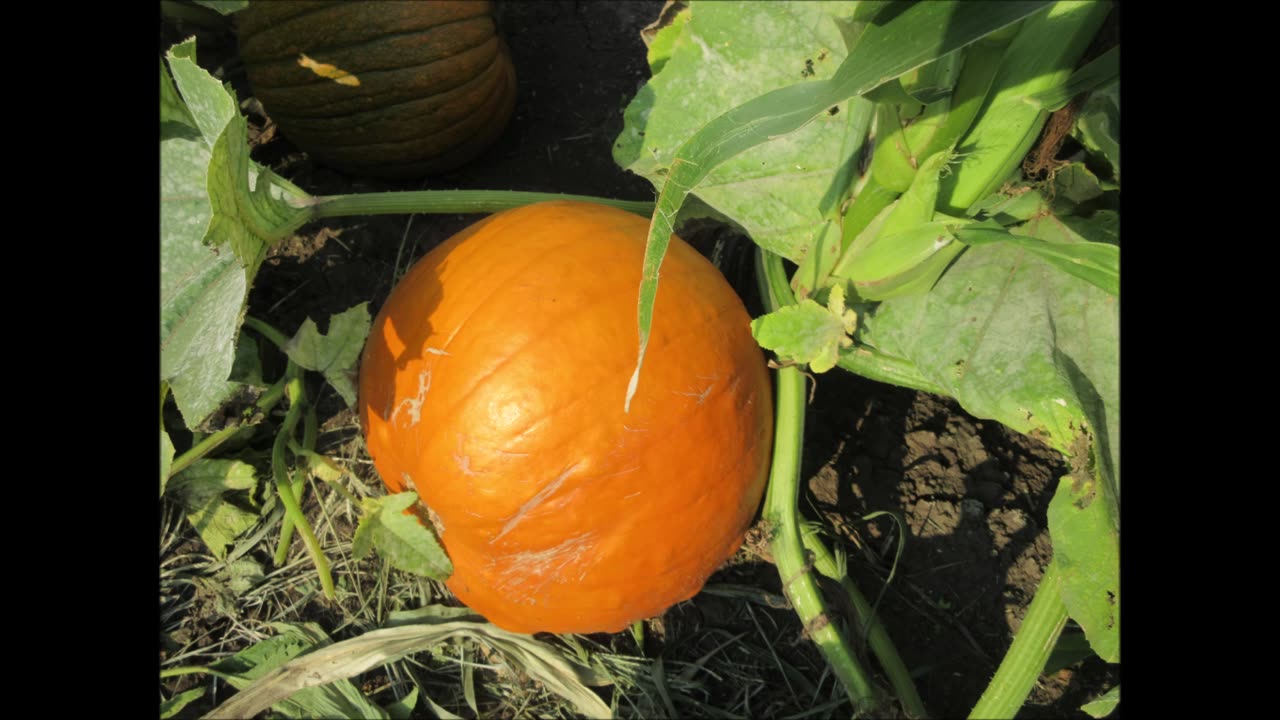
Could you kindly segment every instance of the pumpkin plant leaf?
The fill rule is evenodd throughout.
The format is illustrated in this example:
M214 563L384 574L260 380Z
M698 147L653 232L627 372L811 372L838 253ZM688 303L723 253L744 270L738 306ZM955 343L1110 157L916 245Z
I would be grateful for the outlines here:
M280 633L210 666L234 687L242 691L276 671L291 660L302 658L333 645L332 641L317 623L298 624L271 623ZM254 712L230 717L251 717L268 708L286 718L342 717L351 718L390 718L387 712L367 699L350 680L342 677L291 693ZM225 703L205 717L229 717L221 713L230 703ZM240 697L241 693L232 698L232 702Z
M1052 675L1094 655L1083 633L1077 632L1065 631L1060 634L1041 674Z
M1005 243L1026 249L1060 270L1086 281L1114 297L1119 297L1119 248L1113 244L1085 241L1071 233L1064 225L1065 233L1053 232L1052 222L1046 219L1043 224L1046 229L1052 229L1044 235L1017 234L1006 231L980 227L956 228L956 236L961 242L975 247L997 243ZM1039 229L1041 224L1036 224L1033 231Z
M1117 81L1092 92L1077 115L1073 134L1093 157L1097 158L1110 167L1112 177L1116 183L1120 184L1120 82Z
M296 200L306 200L306 194L249 159L246 119L240 114L234 93L196 63L194 38L172 47L168 54L169 68L185 106L210 151L204 163L204 177L211 213L203 241L215 247L228 244L252 276L272 243L304 224L311 216L310 208L294 206L285 200L286 193ZM165 97L165 85L162 81L162 104Z
M300 329L285 345L283 349L289 357L301 367L322 373L348 405L354 407L356 403L355 368L371 326L371 320L367 303L362 303L330 317L328 334L320 333L314 321L307 318Z
M737 85L751 82L751 74L781 71L801 74L787 61L761 62L761 51L787 41L784 18L772 15L755 24L754 6L710 3L693 12L688 28L699 56L684 61L678 48L660 73L670 79L659 88L657 77L644 87L628 109L628 125L615 145L615 161L635 172L663 175L649 233L638 300L639 356L623 403L627 410L637 389L650 331L660 268L679 211L696 187L700 199L715 207L703 185L722 164L736 175L727 199L745 204L732 210L718 207L746 229L756 243L795 260L803 255L804 246L788 242L776 223L800 223L799 242L809 237L822 217L815 206L843 158L811 158L812 166L782 166L743 155L763 144L800 145L800 154L829 133L835 146L842 129L829 110L888 81L973 42L1048 5L1048 1L932 2L912 4L883 24L867 26L851 52L827 79L795 79L767 91L730 98ZM791 186L804 178L787 178L785 182L757 182L745 172L752 161L751 171L763 178L821 168L818 192L795 206ZM759 6L797 15L818 12L849 15L849 8L827 3L770 3ZM829 53L837 53L844 37L830 18L831 40L813 34L822 23L811 21L799 35ZM683 114L697 119L681 133L664 129L661 117ZM750 73L733 75L733 60L739 56L750 57ZM723 24L703 27L701 18L723 12ZM696 113L703 104L713 107L711 121ZM720 82L706 82L706 75L727 69ZM681 74L692 76L683 92L679 92ZM770 197L775 193L793 199L781 204ZM730 39L728 27L737 30Z
M1055 211L1063 215L1069 214L1077 206L1100 197L1105 192L1098 177L1081 162L1072 162L1056 170L1053 176L1053 195L1055 202Z
M1087 446L1087 437L1083 435L1072 457L1072 472L1060 481L1047 513L1050 532L1054 545L1054 561L1059 567L1060 594L1070 616L1081 626L1094 652L1107 662L1120 663L1119 512L1117 498L1108 491L1101 469L1093 459L1096 448Z
M668 18L660 18L659 22L664 19L668 20L667 24L652 32L652 38L648 43L647 60L654 75L661 71L662 67L674 52L678 45L691 42L685 30L692 13L686 5ZM642 33L642 38L646 32L650 32L650 28L646 28ZM667 9L664 8L664 17Z
M624 111L624 128L614 144L614 158L621 167L640 174L660 188L679 147L712 119L758 96L799 82L831 78L846 53L833 18L850 12L857 3L704 3L686 11L687 21L664 28L658 38L674 38L669 47L656 43L650 47L652 78ZM748 150L710 172L695 193L698 198L738 223L757 243L792 260L801 259L823 219L812 198L821 197L844 156L840 154L847 117L847 103L831 103L807 126L792 134ZM697 103L678 100L697 97Z
M380 556L396 568L415 574L443 580L453 573L452 564L433 531L424 526L413 513L406 513L418 500L417 494L413 491L362 499L362 516L353 539L352 554L358 560L364 558L371 548L376 548Z
M172 462L175 455L175 448L164 426L164 408L169 389L168 384L161 382L160 418L160 496L163 496L171 470Z
M238 460L201 459L169 480L168 492L183 505L186 515L214 556L220 560L226 557L227 546L256 523L259 516L254 507L251 492L258 484L253 466Z
M193 429L217 409L232 391L227 382L234 362L236 339L249 286L248 274L231 253L219 253L201 242L211 214L203 185L204 169L210 150L198 139L171 137L161 142L161 381L168 381L186 426Z
M1094 718L1105 718L1112 714L1120 702L1120 685L1117 685L1096 699L1081 706L1082 711Z
M169 382L186 425L196 429L237 390L227 383L234 360L234 350L252 280L270 239L293 230L309 217L309 211L294 208L278 196L285 187L293 196L306 194L282 182L259 182L252 192L247 183L264 177L262 170L248 160L243 118L239 115L233 95L196 63L194 39L171 47L168 55L170 75L162 65L161 94L162 118L161 168L161 380ZM275 225L263 235L254 234L273 221ZM232 246L232 252L218 251L223 244Z
M159 716L162 720L166 720L175 716L190 703L198 699L204 695L206 691L205 686L199 686L180 693L164 701L160 705Z
M169 137L175 134L188 135L193 135L192 131L197 129L196 123L180 97L169 73L162 60L160 64L161 77L160 86L160 104L161 138Z
M907 360L975 417L996 420L1017 431L1039 437L1068 457L1076 468L1059 489L1049 526L1056 556L1060 548L1072 566L1061 577L1061 594L1070 614L1080 620L1096 653L1107 658L1117 623L1107 615L1108 607L1118 608L1119 444L1118 298L1026 248L1010 241L971 246L926 294L887 299L864 317L862 340L884 352Z
M206 717L213 718L232 718L253 717L269 707L279 708L278 703L308 689L346 679L412 654L429 650L454 638L468 638L497 650L504 662L572 703L578 712L589 718L612 718L609 706L583 682L585 669L566 658L563 652L530 636L509 632L483 621L442 619L369 631L354 638L316 648L262 674ZM340 713L326 713L319 716L344 716Z
M164 495L172 461L175 454L175 449L171 440L167 432L161 426L160 435L160 496Z
M775 352L783 359L806 364L816 373L826 372L837 364L840 349L852 346L851 335L856 327L856 313L845 309L843 286L834 285L827 308L808 298L753 320L751 324L753 335L761 346Z

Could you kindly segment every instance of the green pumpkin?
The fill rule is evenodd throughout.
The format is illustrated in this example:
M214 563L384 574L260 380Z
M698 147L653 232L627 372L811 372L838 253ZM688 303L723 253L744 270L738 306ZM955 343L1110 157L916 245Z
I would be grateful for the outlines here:
M403 1L352 2L346 1L274 0L253 3L238 14L240 51L254 94L288 139L323 164L357 175L393 178L419 177L453 169L474 158L498 138L512 115L515 99L515 75L508 48L497 32L491 2Z

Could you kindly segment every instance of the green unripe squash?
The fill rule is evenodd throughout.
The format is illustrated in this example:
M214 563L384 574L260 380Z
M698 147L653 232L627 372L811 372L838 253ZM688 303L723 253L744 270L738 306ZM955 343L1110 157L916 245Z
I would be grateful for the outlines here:
M352 174L396 178L419 177L456 168L478 155L498 138L514 112L516 77L507 46L497 32L491 2L408 1L404 2L334 2L315 0L257 0L238 14L240 51L253 92L287 138L319 162Z

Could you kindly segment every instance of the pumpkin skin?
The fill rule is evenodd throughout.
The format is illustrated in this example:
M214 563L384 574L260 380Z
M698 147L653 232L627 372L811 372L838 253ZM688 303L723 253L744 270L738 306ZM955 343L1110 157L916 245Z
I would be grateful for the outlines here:
M252 3L238 14L240 53L253 91L285 136L321 163L355 174L391 178L419 177L456 168L485 150L505 129L515 104L515 74L506 43L497 35L491 3L438 1L376 2L274 0Z
M621 210L582 202L555 201L499 212L459 233L423 257L395 287L373 324L360 367L359 410L370 456L389 491L417 490L455 568L446 585L460 600L498 626L516 632L615 632L691 597L740 545L765 488L772 438L772 398L765 360L749 329L750 318L738 296L709 261L675 235L665 256L646 358L629 414L622 408L637 354L636 305L648 220Z

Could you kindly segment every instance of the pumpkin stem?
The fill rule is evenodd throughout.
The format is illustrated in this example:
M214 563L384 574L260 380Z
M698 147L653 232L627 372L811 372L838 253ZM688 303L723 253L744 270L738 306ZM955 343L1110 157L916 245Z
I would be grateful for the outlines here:
M773 527L770 545L778 571L784 582L783 589L796 611L808 635L818 647L843 685L858 715L874 713L881 705L881 694L859 661L853 648L837 626L831 622L820 589L808 563L797 511L806 404L805 379L797 367L778 368L774 452L762 518ZM757 269L761 277L763 294L768 312L776 311L783 303L794 303L780 258L757 248Z
M516 191L460 190L427 190L353 194L315 197L312 202L313 219L369 215L406 214L486 214L547 201L580 201L615 207L647 217L653 212L654 203L650 201L631 201L567 194Z
M1050 562L1044 573L1025 616L1014 637L1013 642L983 694L970 713L969 718L1012 718L1023 705L1044 668L1068 618L1068 612L1061 595L1056 562Z

